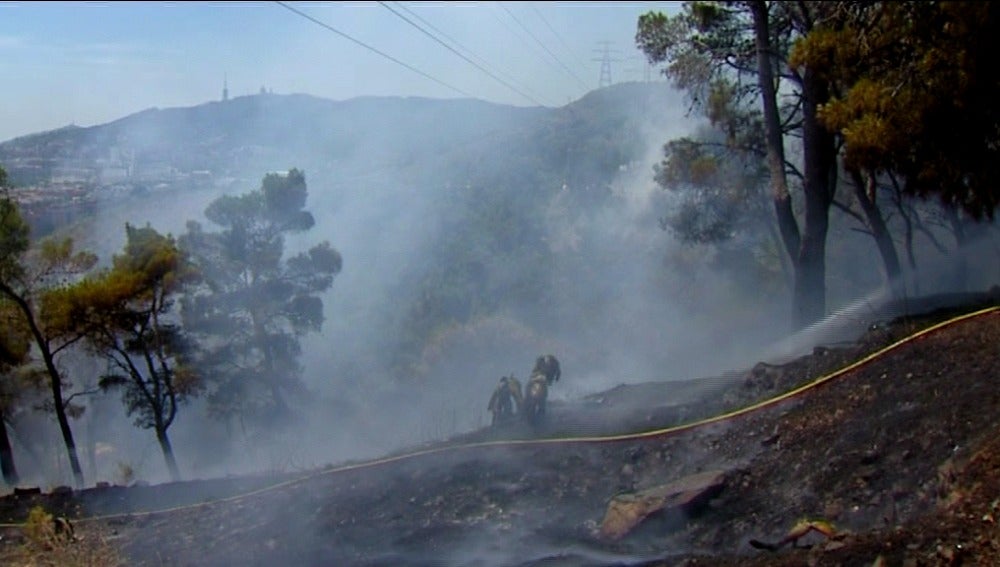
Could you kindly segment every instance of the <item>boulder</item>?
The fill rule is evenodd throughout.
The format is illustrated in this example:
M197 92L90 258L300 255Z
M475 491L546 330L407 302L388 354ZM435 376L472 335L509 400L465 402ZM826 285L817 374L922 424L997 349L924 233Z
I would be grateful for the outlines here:
M670 483L657 486L633 493L616 495L609 504L605 516L599 528L599 537L608 540L619 540L649 516L660 511L680 510L688 514L694 513L720 492L724 488L727 471L714 470L691 475Z

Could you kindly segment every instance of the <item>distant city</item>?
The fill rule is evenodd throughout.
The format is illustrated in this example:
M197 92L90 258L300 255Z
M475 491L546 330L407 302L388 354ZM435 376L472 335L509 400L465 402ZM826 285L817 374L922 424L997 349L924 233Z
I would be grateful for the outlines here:
M147 151L141 153L134 145L118 144L107 145L107 140L100 136L72 136L73 131L88 130L74 125L56 130L22 137L3 144L0 160L14 187L12 195L37 233L47 234L57 227L96 210L98 204L162 192L212 188L226 190L237 185L241 180L230 172L187 168L177 163L191 160L168 161ZM220 103L230 102L228 83L224 81ZM258 93L249 97L274 95L274 90L261 85ZM249 158L260 151L250 146L241 149Z

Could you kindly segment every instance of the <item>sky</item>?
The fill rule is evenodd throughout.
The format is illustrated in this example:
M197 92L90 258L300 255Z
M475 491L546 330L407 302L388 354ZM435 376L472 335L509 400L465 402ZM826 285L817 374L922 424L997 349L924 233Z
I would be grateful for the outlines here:
M230 98L259 92L262 87L279 94L303 93L336 100L365 96L415 96L437 98L473 98L521 106L561 106L601 86L604 52L609 51L611 82L658 78L634 45L638 16L650 11L678 12L679 2L29 2L0 2L0 72L4 78L0 123L0 141L69 125L88 126L105 123L145 109L190 106L220 99L226 83Z

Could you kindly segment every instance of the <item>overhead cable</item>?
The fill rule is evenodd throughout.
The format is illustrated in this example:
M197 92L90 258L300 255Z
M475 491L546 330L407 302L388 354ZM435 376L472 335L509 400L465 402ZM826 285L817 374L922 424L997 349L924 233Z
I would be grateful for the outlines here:
M442 30L438 28L402 3L398 1L394 3L397 7L405 12L441 37L442 37L456 46L485 67L492 68L495 73L503 77L509 82L523 90L537 99L542 97L536 92L516 79L511 72L487 61L472 50Z
M545 105L491 72L453 48L408 18L383 2L379 1L378 3L398 17L418 30L422 33L489 76L525 98L540 106L545 106Z
M532 9L538 17L557 39L580 67L582 69L586 69L587 67L579 58L568 44L558 32L554 28L537 8L532 3Z
M475 96L430 75L349 35L281 1L276 1L277 4L302 17L344 38L389 60L438 84L463 95L470 98L476 98Z
M579 83L584 90L588 88L585 82L574 72L567 66L542 42L530 30L523 22L505 6L498 3L503 10L546 52L549 56Z

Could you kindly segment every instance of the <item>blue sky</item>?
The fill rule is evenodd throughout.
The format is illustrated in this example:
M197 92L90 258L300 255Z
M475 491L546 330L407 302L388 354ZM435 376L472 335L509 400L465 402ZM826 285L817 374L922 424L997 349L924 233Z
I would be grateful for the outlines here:
M643 79L645 63L634 44L637 18L650 10L677 12L678 2L293 2L288 5L421 72L417 73L333 32L275 2L1 2L0 7L0 70L5 81L0 109L0 141L71 124L86 126L104 123L147 108L195 105L220 98L225 77L232 97L256 93L263 85L277 93L305 93L336 100L366 95L419 96L439 98L473 97L506 104L560 106L599 86L601 42L611 42L613 82ZM478 69L388 9L404 16L482 67Z

